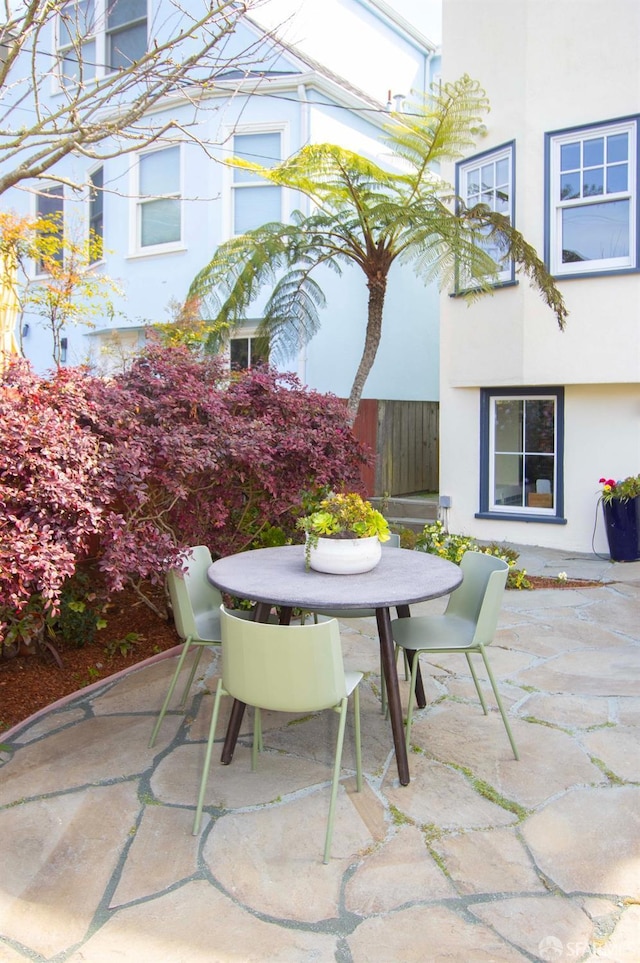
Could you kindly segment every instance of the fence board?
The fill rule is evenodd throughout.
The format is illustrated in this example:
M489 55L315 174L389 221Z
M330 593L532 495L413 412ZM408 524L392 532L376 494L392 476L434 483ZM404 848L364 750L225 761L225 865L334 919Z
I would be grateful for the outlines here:
M439 425L439 406L437 402L392 401L365 399L361 404L354 428L357 437L375 451L375 465L363 471L363 479L367 492L371 495L399 495L422 491L438 491Z

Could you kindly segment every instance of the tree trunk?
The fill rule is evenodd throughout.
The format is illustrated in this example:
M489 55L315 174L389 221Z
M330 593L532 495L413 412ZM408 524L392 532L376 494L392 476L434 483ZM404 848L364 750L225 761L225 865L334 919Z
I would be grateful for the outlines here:
M387 276L379 274L374 278L369 278L367 284L369 289L368 308L368 318L363 353L353 383L347 405L347 411L350 425L354 424L365 383L370 372L376 357L381 337L383 311L387 282Z

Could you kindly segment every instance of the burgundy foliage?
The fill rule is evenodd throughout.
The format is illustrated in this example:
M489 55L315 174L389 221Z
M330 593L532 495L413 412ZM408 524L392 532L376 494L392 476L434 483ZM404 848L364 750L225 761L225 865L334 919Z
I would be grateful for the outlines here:
M188 545L207 544L215 557L293 537L304 493L329 486L339 490L361 491L360 468L366 457L348 425L344 404L337 398L304 389L295 377L264 368L230 376L215 358L198 359L186 349L152 346L127 372L109 380L98 379L82 369L60 370L48 380L38 378L24 361L11 366L0 388L0 617L5 623L15 620L36 595L42 599L44 610L55 611L62 585L91 546L99 545L99 562L111 590L148 580L156 583Z

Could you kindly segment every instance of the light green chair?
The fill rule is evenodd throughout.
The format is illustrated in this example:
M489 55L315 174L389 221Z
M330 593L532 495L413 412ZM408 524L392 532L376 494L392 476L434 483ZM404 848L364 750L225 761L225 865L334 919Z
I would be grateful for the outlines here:
M464 653L485 715L487 707L469 654L478 652L481 656L516 760L520 758L485 649L492 641L495 634L508 573L508 564L503 560L484 553L466 552L462 559L463 583L451 594L445 613L440 616L421 616L392 620L393 637L397 646L416 651L411 676L406 728L406 745L409 750L415 692L415 682L420 653Z
M178 706L183 710L205 647L221 645L220 610L222 599L220 592L208 581L207 571L212 562L210 551L207 546L196 546L184 553L185 572L173 569L168 572L167 583L176 629L180 638L185 640L178 662L150 739L149 746L153 747L187 656L193 646L199 648L185 686ZM252 618L252 612L241 613L241 617Z
M352 609L324 609L313 612L314 620L317 621L318 617L333 618L342 620L372 618L376 616L376 609L358 608ZM381 699L381 710L384 715L386 712L386 688L382 663L380 659ZM399 534L395 533L391 533L389 539L382 543L382 548L389 547L399 548L401 543ZM409 667L406 652L404 656L405 672L405 678L409 680ZM306 614L302 613L303 622Z
M358 686L363 676L361 672L345 672L337 620L320 621L316 624L285 626L242 620L221 608L222 645L222 675L217 686L193 829L194 836L199 832L221 698L228 694L254 708L286 712L312 712L332 708L340 714L334 764L332 785L323 861L329 860L345 730L348 699L353 692L354 701L357 792L362 789L362 777L359 696ZM255 721L251 768L256 768L260 726L259 712Z

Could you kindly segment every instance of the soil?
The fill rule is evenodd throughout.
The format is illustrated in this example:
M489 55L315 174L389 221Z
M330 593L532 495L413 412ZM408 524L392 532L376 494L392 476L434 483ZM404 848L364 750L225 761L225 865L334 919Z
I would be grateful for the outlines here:
M97 632L95 641L78 647L57 639L51 641L62 666L58 665L52 652L48 648L30 654L24 653L0 661L0 742L3 732L21 722L40 709L86 686L106 678L177 645L180 641L172 620L160 617L131 590L125 590L112 596L104 616L108 625ZM160 589L147 588L147 592L160 610L165 610L164 594Z
M0 735L41 709L68 695L179 644L180 640L171 619L162 619L132 591L124 590L113 597L105 614L107 626L98 632L95 641L77 648L56 639L53 644L63 666L59 666L49 650L20 655L0 661ZM534 589L566 589L599 586L598 582L527 576ZM147 590L159 609L164 610L165 604L162 590Z

